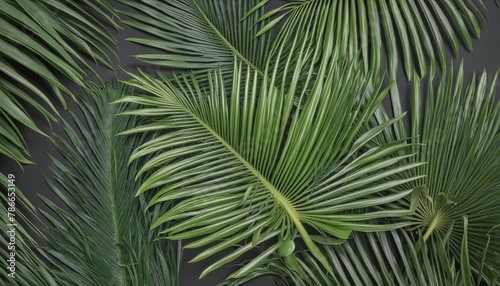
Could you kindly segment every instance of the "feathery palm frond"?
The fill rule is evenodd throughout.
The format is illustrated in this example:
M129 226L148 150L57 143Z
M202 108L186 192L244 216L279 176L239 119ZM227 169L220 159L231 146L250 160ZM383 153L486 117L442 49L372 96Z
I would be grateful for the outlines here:
M130 26L150 34L156 38L152 39L132 38L127 40L140 44L159 49L162 54L141 54L136 57L151 63L177 69L190 69L227 68L230 77L232 72L234 57L252 67L262 76L272 41L273 33L269 33L265 37L254 38L255 33L265 25L265 21L257 23L258 18L263 14L264 8L259 9L251 17L241 20L247 11L256 4L258 0L239 0L235 1L213 0L135 1L119 0L123 3L138 10L138 12L132 12L122 11L123 14L129 16L133 21L123 21Z
M57 113L54 99L47 95L47 91L39 85L33 83L33 79L46 82L60 102L66 107L63 94L71 95L70 90L61 83L60 75L81 86L84 84L82 76L85 72L83 67L92 70L86 58L90 57L97 63L109 66L107 52L114 51L110 45L113 40L111 35L104 25L108 23L114 24L112 8L103 0L68 1L43 0L45 1L0 0L0 143L0 153L22 164L31 163L25 156L28 152L18 124L21 124L35 131L42 133L27 111L28 104L48 120L56 120ZM108 22L103 23L103 18Z
M404 232L395 230L390 232L369 233L365 235L355 234L352 241L339 245L323 245L322 250L335 270L334 277L322 270L316 258L307 251L301 251L297 256L297 262L300 266L300 271L295 270L282 258L277 255L269 259L269 263L256 269L249 276L238 279L228 280L221 284L225 286L235 286L259 276L266 275L272 275L276 285L295 285L299 286L320 285L324 286L345 285L436 285L479 285L481 278L477 276L473 277L470 265L466 262L469 256L467 231L462 239L460 257L463 262L458 262L449 255L450 242L447 237L433 239L431 243L427 244ZM467 230L467 218L465 216L463 226ZM486 245L483 252L488 250Z
M387 54L388 70L391 80L395 79L397 74L399 56L403 58L405 72L408 78L412 76L415 69L422 76L426 74L430 62L430 75L434 74L437 62L444 68L446 62L445 49L446 43L450 45L455 55L459 53L460 41L464 43L468 50L472 50L471 36L480 37L480 26L478 22L478 17L483 17L484 11L484 5L482 0L458 1L398 1L394 0L376 1L354 1L294 0L275 9L260 18L269 22L256 35L262 35L270 28L283 21L283 27L279 37L276 43L279 47L283 42L289 41L289 37L297 37L308 31L311 35L310 41L323 41L322 33L326 30L331 30L335 37L335 43L340 50L351 56L357 54L360 50L367 71L371 69L381 70L383 63L383 55ZM263 0L255 7L259 7L270 1Z
M126 108L125 104L108 104L132 92L130 88L122 86L114 90L109 84L104 88L89 84L87 88L87 95L80 98L80 106L85 120L81 121L73 114L74 127L66 122L62 123L67 139L54 134L54 143L66 161L65 163L51 156L54 167L54 180L46 180L49 187L63 203L67 210L59 204L44 197L42 199L52 214L44 210L40 211L52 225L41 237L49 246L30 249L30 236L22 237L23 244L18 251L17 262L19 268L24 267L21 280L11 280L3 274L2 280L9 281L16 285L178 285L178 273L176 256L172 243L166 240L156 240L157 233L148 229L161 213L168 211L168 205L157 206L150 211L144 213L148 198L143 197L134 198L135 193L142 180L135 182L134 177L139 161L128 166L127 161L134 147L152 134L124 136L116 135L138 124L136 117L115 116Z
M289 77L284 74L282 83L276 82L276 72L267 70L262 83L257 84L259 73L241 62L235 65L230 94L226 94L225 81L217 70L209 73L209 86L200 86L193 74L176 77L177 85L162 75L159 80L147 75L136 76L128 83L145 91L148 95L129 97L123 100L147 106L147 116L154 116L154 121L128 133L165 129L165 134L139 147L132 156L131 161L157 151L163 151L143 165L137 176L154 169L141 186L138 195L158 187L149 207L165 201L178 200L177 204L154 223L153 227L162 227L162 232L170 239L198 238L184 247L193 248L217 242L192 260L199 261L243 241L244 245L211 265L203 272L202 276L237 257L264 241L279 240L250 263L232 275L242 276L276 250L282 253L293 248L295 238L300 237L325 267L330 267L316 244L336 238L346 240L352 231L374 231L392 229L406 224L373 225L365 221L378 217L400 217L410 214L416 205L408 209L386 208L385 205L410 194L412 189L401 190L396 187L417 178L412 177L396 180L385 180L387 176L417 167L421 163L413 163L403 167L392 166L411 155L394 156L409 146L398 141L375 147L366 152L358 152L370 139L401 118L389 120L362 134L357 134L363 124L380 105L387 91L381 89L382 81L376 76L372 82L364 76L360 62L350 62L333 55L329 61L324 61L319 68L317 80L310 84L311 92L305 95L303 89L297 89L295 81L285 82ZM310 64L307 46L303 45L295 50L301 62ZM287 70L296 81L303 66L299 61L294 70ZM289 57L275 66L285 66L293 59ZM298 109L294 104L296 94L301 95ZM145 115L144 109L128 114ZM163 227L165 222L173 222L172 227ZM288 86L286 92L274 86ZM379 195L392 187L385 197Z

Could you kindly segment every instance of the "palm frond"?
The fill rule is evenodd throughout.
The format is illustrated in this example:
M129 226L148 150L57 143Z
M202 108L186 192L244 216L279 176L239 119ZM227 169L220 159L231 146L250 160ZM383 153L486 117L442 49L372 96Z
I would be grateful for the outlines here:
M277 255L270 258L268 263L256 269L248 276L238 279L226 280L221 286L235 286L259 276L266 275L272 275L276 285L295 285L299 286L320 285L328 286L341 285L455 285L480 285L481 280L480 276L472 276L472 272L467 260L470 254L467 248L468 234L464 232L461 255L462 263L458 263L449 253L450 243L447 237L433 239L429 245L422 240L403 231L395 231L363 234L354 234L352 240L341 245L323 245L322 249L335 271L333 276L323 270L316 258L307 251L302 251L297 254L296 262L301 268L293 269L287 261ZM462 228L467 229L467 218L465 216ZM488 250L486 245L483 252Z
M284 75L282 83L276 82L276 70L267 71L261 84L257 84L259 73L241 62L236 64L229 95L223 78L217 70L209 73L209 86L200 86L194 76L184 74L176 77L177 85L161 74L159 80L147 75L136 76L128 83L145 91L145 95L126 98L123 100L147 106L144 110L126 112L134 115L153 117L151 123L127 132L134 133L150 130L164 130L165 134L140 146L131 157L132 161L157 151L161 153L145 163L138 173L138 178L146 171L155 170L141 185L138 194L158 188L148 206L151 207L163 202L178 201L176 205L156 221L152 227L162 227L161 233L170 239L197 238L184 247L194 248L217 242L192 260L198 261L243 242L242 246L211 265L203 272L202 276L222 265L231 261L261 242L275 241L254 260L232 275L244 275L275 251L285 252L293 246L295 238L300 237L326 268L331 268L316 244L336 238L346 240L352 231L374 231L398 228L406 223L379 225L370 224L366 220L378 217L401 217L411 213L416 205L406 209L384 207L388 204L410 194L413 189L398 189L401 184L417 179L413 177L387 181L386 177L421 165L417 162L403 167L392 166L410 155L394 156L398 152L410 146L399 141L372 148L365 152L357 152L371 139L400 118L389 120L362 134L357 134L363 124L380 105L387 91L381 89L382 80L376 76L372 82L364 77L360 61L352 62L334 56L322 63L315 81L310 86L311 92L306 94ZM295 50L303 63L309 63L306 44ZM298 77L303 67L300 62L287 72ZM289 56L275 67L286 65L292 60ZM296 94L300 97L299 108L294 105ZM172 222L173 226L165 227L165 222ZM286 91L274 86L287 86ZM379 195L390 188L384 197Z
M479 0L463 1L459 0L449 1L397 1L393 0L377 1L354 1L293 0L266 14L259 19L269 21L256 35L265 34L267 30L279 23L284 23L276 44L279 46L288 41L290 37L296 37L307 33L311 33L311 38L305 40L322 43L324 31L329 30L334 36L334 44L348 56L353 56L360 51L364 62L365 71L373 68L380 71L384 63L383 58L386 54L389 75L391 80L396 80L399 58L403 59L405 72L409 79L417 69L419 75L424 76L429 70L432 76L436 70L436 62L443 68L446 64L446 44L450 45L454 54L458 54L462 41L468 50L472 50L472 36L479 37L480 33L480 18L484 18L485 11L483 1ZM263 0L256 6L260 6L270 1Z
M262 75L264 70L273 35L271 32L264 37L254 38L255 33L264 26L265 22L257 23L258 18L263 14L264 8L257 9L254 15L243 20L242 19L246 12L256 5L257 0L240 0L234 1L212 0L137 1L119 0L123 3L138 10L138 12L132 12L122 11L123 14L129 16L133 21L123 21L128 25L152 35L154 39L134 38L127 39L133 42L158 49L162 52L155 54L141 54L136 56L147 62L172 68L193 70L224 67L231 71L233 66L233 61L235 56Z
M498 174L500 167L500 151L498 144L500 137L500 107L495 100L495 88L498 74L490 78L485 72L479 77L474 76L469 83L464 83L463 65L455 72L453 66L445 72L439 83L437 90L429 83L424 104L422 99L419 80L416 84L412 121L412 134L422 133L420 139L414 136L414 141L424 144L415 150L419 159L429 163L414 170L419 175L426 175L414 183L427 185L428 191L427 196L419 207L415 215L416 223L425 233L425 239L431 236L442 237L453 223L457 222L465 215L469 217L469 248L472 254L470 260L472 266L477 272L481 264L482 250L489 236L499 238L500 217L497 211L500 207L500 188ZM494 275L500 276L500 240L492 239L489 246L490 251L486 257L484 272L489 282ZM462 227L455 227L450 235L450 246L457 260L461 250L460 245L464 230ZM426 111L422 114L421 110L424 105Z
M109 66L109 59L107 53L113 51L111 44L114 40L105 25L109 23L116 25L112 17L114 10L103 0L69 1L64 2L52 0L22 1L0 0L0 153L22 164L32 163L25 157L28 152L18 124L23 125L37 132L42 133L26 109L33 108L48 120L57 120L56 102L43 86L33 83L33 79L46 83L61 104L66 107L64 94L73 95L61 81L61 76L70 80L78 85L83 86L84 67L92 72L92 67L87 62L89 56L97 63Z
M414 217L414 227L424 234L424 240L450 235L450 248L456 260L459 261L462 239L464 230L458 222L464 216L468 216L469 230L470 266L477 273L481 267L485 280L491 284L494 278L499 276L500 267L498 254L500 250L498 242L500 219L498 215L500 188L498 176L500 150L498 149L500 121L499 105L495 100L495 90L498 74L494 76L483 73L479 78L475 75L469 83L465 82L463 63L456 72L453 66L445 69L440 80L429 79L427 88L423 87L420 79L416 75L412 103L411 129L407 131L403 127L402 131L386 133L373 140L381 144L387 140L401 140L410 134L413 151L418 155L401 164L416 162L428 163L410 171L413 176L424 176L410 184L410 186L425 185L427 190L423 192L421 202ZM376 122L384 122L388 116L382 112ZM392 101L395 110L401 110L400 101ZM489 244L489 253L485 256L483 250L485 244ZM448 235L451 225L456 225Z
M19 265L27 265L22 274L23 282L3 276L1 280L10 281L15 285L178 285L177 259L172 243L166 240L156 240L157 233L148 229L161 213L168 211L168 205L157 206L150 211L144 213L148 198L144 197L134 198L135 193L142 180L135 182L134 177L138 162L128 166L128 159L134 146L152 134L146 134L127 136L116 135L138 124L137 118L126 116L115 116L126 108L125 104L109 104L133 91L121 85L117 90L109 85L103 88L89 83L86 95L81 97L79 103L83 116L83 121L73 114L74 125L63 121L64 136L54 135L54 143L64 158L64 162L51 156L54 166L54 179L46 179L47 184L62 203L57 203L45 197L41 197L47 207L39 212L53 225L44 231L42 239L47 243L46 247L35 246L30 255L19 255L18 260ZM27 246L20 251L30 253L30 236L24 238ZM39 264L41 267L27 268L31 264Z

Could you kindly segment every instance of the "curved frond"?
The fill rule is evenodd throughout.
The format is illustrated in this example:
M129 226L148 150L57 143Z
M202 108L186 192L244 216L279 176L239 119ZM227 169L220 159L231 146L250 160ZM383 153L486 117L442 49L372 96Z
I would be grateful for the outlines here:
M480 37L480 22L485 12L483 0L464 1L460 0L448 1L398 1L394 0L374 1L356 0L346 1L294 0L287 3L266 14L260 20L267 20L272 19L257 35L265 34L266 30L278 24L283 23L281 34L277 42L278 46L288 41L290 37L297 37L309 32L312 38L307 41L320 42L324 40L322 34L328 29L333 34L336 47L349 56L356 55L360 50L363 59L365 70L373 69L380 70L384 63L383 56L387 55L388 69L391 81L396 79L398 67L398 61L402 58L406 74L408 78L412 77L415 70L422 76L430 70L431 76L436 71L436 63L445 68L447 45L451 46L454 54L458 54L461 43L465 44L468 50L472 50L472 37ZM259 5L269 2L269 0L262 0Z
M256 5L257 0L239 0L235 1L213 0L137 1L119 0L123 3L136 9L137 12L122 11L123 14L128 16L133 20L124 22L130 26L152 35L153 39L133 38L127 40L161 50L161 54L141 54L136 56L146 62L178 69L189 69L194 70L222 67L232 70L234 57L250 66L262 76L273 37L272 31L264 37L254 38L255 33L264 26L265 22L257 23L258 18L263 14L264 8L255 9L255 14L242 20L246 12Z
M32 163L24 157L28 152L18 124L23 125L37 132L42 133L27 110L33 108L48 120L56 120L55 96L66 108L64 94L73 95L61 81L61 76L70 80L78 85L83 86L84 68L93 71L86 58L91 58L97 63L109 66L109 59L107 53L113 51L111 44L114 40L105 25L109 23L115 25L112 18L113 10L105 1L99 0L73 1L38 0L34 1L11 0L0 0L0 153L22 164ZM53 90L53 96L49 96L43 85L33 83L34 80L45 83Z
M408 209L385 207L390 203L410 194L412 189L398 189L400 185L416 179L412 177L396 180L386 180L389 176L421 165L417 162L403 167L393 167L397 162L412 155L395 156L397 152L409 148L405 143L397 142L375 147L365 152L358 152L370 140L400 118L389 120L359 135L362 125L380 105L387 91L381 89L382 81L376 77L372 83L364 76L360 63L333 58L321 65L316 79L310 86L311 92L305 95L302 89L296 90L295 81L280 84L289 87L286 91L275 87L275 72L271 72L270 81L264 80L258 85L259 73L240 62L235 66L230 95L226 93L225 81L217 70L209 73L209 86L200 86L193 74L176 77L177 85L162 75L159 80L147 75L136 76L128 83L145 91L145 95L125 98L126 101L146 105L146 109L126 113L151 117L151 123L130 131L132 133L153 129L164 130L164 134L140 146L131 157L131 161L156 151L162 151L143 165L137 176L149 170L154 171L140 187L138 194L157 188L149 207L168 201L178 202L171 210L161 216L153 225L170 239L196 239L184 247L193 248L216 243L198 255L193 261L198 261L243 242L243 246L233 251L207 268L202 276L265 241L276 241L250 263L238 271L235 276L243 275L269 255L300 237L326 268L330 267L316 244L322 241L316 233L322 234L327 239L347 239L352 231L374 231L396 228L406 224L373 225L366 221L378 217L400 217L410 214L416 205ZM300 62L295 69L288 72L298 77L302 68ZM307 62L303 45L296 53ZM295 95L300 95L299 109L294 105ZM165 222L172 222L171 227L165 227Z
M134 181L134 175L139 162L128 165L128 160L134 146L150 137L151 133L127 136L116 135L138 124L137 118L126 116L115 116L126 108L125 104L109 104L133 91L129 88L122 86L116 89L109 85L103 88L89 83L86 95L81 97L79 103L83 116L79 117L73 115L73 124L63 122L64 136L54 135L54 143L65 160L60 160L51 156L54 167L54 179L45 178L47 183L60 202L58 203L42 196L43 201L46 205L37 216L43 215L52 226L42 230L41 240L48 245L43 247L36 244L30 236L18 237L22 243L18 250L17 263L20 279L10 279L5 271L0 272L2 281L9 281L16 285L176 285L179 279L177 265L179 259L175 253L172 243L166 240L156 240L157 232L149 230L150 225L157 219L159 214L168 211L168 205L158 206L147 212L143 212L149 198L142 196L134 199L135 192L142 181ZM35 232L36 228L26 226L24 221L18 221L20 226ZM2 251L3 266L6 260Z

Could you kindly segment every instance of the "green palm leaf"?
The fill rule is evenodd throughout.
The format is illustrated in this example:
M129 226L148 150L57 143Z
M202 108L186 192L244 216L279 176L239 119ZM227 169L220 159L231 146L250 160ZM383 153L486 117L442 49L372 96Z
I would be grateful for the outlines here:
M115 25L112 16L112 8L103 0L69 1L62 2L53 0L36 1L10 0L0 0L0 59L0 153L22 164L31 163L25 156L28 152L18 125L23 125L42 134L27 110L33 108L48 120L56 120L57 113L54 98L46 91L49 87L62 105L66 107L63 94L71 95L70 91L61 81L61 76L81 86L83 85L84 68L93 71L86 58L91 58L97 63L108 66L109 59L106 53L113 50L110 44L113 40L105 25L109 23ZM33 83L34 80L47 83L47 87Z
M176 77L176 85L162 75L159 80L144 74L127 83L146 91L147 95L127 98L123 100L144 105L149 108L126 113L153 117L151 123L126 133L135 133L150 130L166 130L165 134L140 146L131 157L131 161L161 150L160 154L145 163L139 172L139 178L144 172L155 170L141 185L138 195L157 187L149 207L165 201L179 201L176 205L154 223L153 228L162 227L162 233L169 239L197 238L184 247L193 248L217 242L192 260L198 261L242 242L243 246L233 251L207 268L202 276L239 256L261 242L277 239L276 243L266 249L254 260L232 275L244 275L275 251L285 252L299 236L325 267L329 268L327 261L314 242L336 238L347 239L352 231L375 231L397 228L406 223L379 225L369 224L366 220L377 217L401 217L409 214L416 205L406 209L384 207L388 204L410 194L412 189L397 189L401 185L417 178L413 177L387 181L386 177L421 165L416 163L394 168L396 163L412 155L395 156L397 152L409 147L400 141L372 148L365 152L358 152L371 139L400 118L387 121L359 135L362 125L381 104L387 90L381 90L382 80L374 77L374 82L365 79L360 62L353 63L333 57L320 65L317 79L310 86L311 93L306 95L292 83L285 82L288 77L285 73L282 83L275 82L276 72L266 72L264 79L260 79L257 71L241 63L235 66L231 87L227 87L219 71L209 72L209 86L200 86L193 74ZM303 63L309 63L307 49L304 44L296 53ZM294 70L287 70L296 80L302 68L300 61ZM294 105L295 95L300 95L299 108ZM287 65L292 59L288 58L275 66ZM393 187L384 197L379 194ZM290 86L286 91L275 86ZM313 233L320 233L325 237L321 239ZM173 222L173 226L165 227L166 222Z
M449 241L449 253L458 265L468 265L476 280L486 281L490 285L497 285L500 267L498 254L500 249L498 243L500 219L497 212L500 203L498 177L499 162L498 158L500 150L498 148L500 120L499 106L495 99L495 89L497 82L498 73L494 76L484 73L479 77L474 76L469 83L464 82L464 71L462 63L456 72L453 67L445 70L437 88L430 81L424 94L420 80L416 77L415 90L413 94L411 132L412 142L415 146L413 151L417 154L416 161L423 161L428 163L411 171L415 175L425 175L420 179L410 183L415 186L426 185L427 189L414 217L416 227L423 233L422 239L431 243L435 240L445 238ZM468 226L466 230L460 222L463 216L468 216ZM467 260L463 260L464 247L468 248L469 255ZM441 256L433 248L428 249L433 256ZM402 138L400 133L396 133L395 138ZM393 101L393 105L399 105L399 101ZM467 243L463 242L464 236L468 238ZM401 109L400 105L393 108ZM413 158L406 163L412 162Z
M250 66L262 76L272 39L272 33L260 38L254 38L255 33L264 26L265 22L257 23L258 18L263 14L264 8L257 9L251 17L241 20L247 11L256 4L258 0L239 0L235 1L211 0L142 1L135 1L119 0L123 3L138 10L138 12L132 12L122 11L123 14L129 16L133 21L123 21L128 25L152 35L154 39L134 38L127 39L133 42L158 49L162 53L154 54L141 54L136 57L153 64L162 65L177 69L190 69L195 70L211 68L217 68L226 69L230 76L233 65L234 57Z
M306 40L316 42L322 42L324 38L323 34L325 30L329 30L334 36L334 44L347 55L352 56L361 51L364 64L366 70L373 69L381 70L384 64L383 55L387 55L388 71L391 79L395 79L397 74L399 57L403 58L405 72L408 78L412 76L415 69L422 76L426 74L429 69L432 76L435 71L437 62L444 68L446 61L446 44L450 45L455 55L459 52L460 42L464 43L468 50L472 50L471 35L479 38L480 32L479 18L484 14L484 5L482 0L426 1L398 1L394 0L376 1L354 1L293 0L273 10L259 19L269 21L256 35L261 35L279 23L283 23L283 27L276 42L278 46L288 41L290 37L301 36L307 32L311 34L311 38ZM255 7L259 7L270 1L263 0Z
M481 272L488 283L492 284L494 277L498 277L500 247L498 243L500 219L496 211L500 206L498 176L500 150L498 149L500 120L499 106L495 99L495 87L497 83L497 75L493 76L483 73L480 77L474 76L469 83L465 82L463 64L456 72L453 67L446 69L436 88L433 79L429 80L428 87L423 88L419 78L415 77L416 81L412 102L411 134L413 150L418 155L401 164L426 161L428 163L411 171L413 176L422 175L421 179L411 182L410 186L425 185L427 189L424 193L414 218L414 224L423 234L425 240L438 237L450 236L449 243L451 252L456 260L460 261L461 248L464 229L458 222L464 216L468 216L469 232L470 265L475 273ZM381 144L388 141L403 139L407 134L403 127L403 131L387 132L373 140ZM383 112L379 112L377 122L384 122L388 116ZM392 101L394 110L401 110L400 101ZM483 249L487 243L490 250L485 256ZM456 225L450 233L449 229L452 225Z
M37 246L29 235L18 236L17 265L21 279L10 279L2 266L2 281L8 281L15 285L178 285L177 259L172 244L166 240L156 240L157 232L149 231L149 226L163 213L168 210L168 205L157 206L144 213L148 198L144 197L134 198L135 193L142 180L134 182L134 176L138 163L127 166L127 161L134 146L154 134L149 133L129 136L117 136L117 134L139 124L138 119L127 116L115 116L127 107L123 104L108 104L133 91L123 86L115 90L109 85L104 88L89 84L87 95L80 98L80 107L83 114L84 122L73 115L74 126L67 122L63 123L65 137L54 135L54 143L64 158L64 162L51 156L54 166L54 180L47 179L47 184L62 203L57 203L45 197L41 197L47 207L39 212L51 223L52 227L43 231L41 238L48 245L44 247ZM2 261L4 266L6 253L2 252ZM20 220L19 224L26 229L33 229L24 225ZM37 248L29 248L32 244Z
M416 223L425 233L424 239L434 236L442 237L450 227L465 215L469 217L469 248L471 252L470 262L475 271L479 271L482 257L482 250L489 236L493 238L490 244L490 251L486 257L484 272L489 282L493 276L500 276L500 246L498 226L500 225L500 217L497 211L500 206L500 188L498 176L500 152L498 145L500 138L500 107L495 100L495 88L497 81L497 76L490 78L485 72L479 77L474 76L468 84L464 83L462 64L455 75L452 65L449 71L445 72L436 91L430 83L426 92L425 113L421 114L421 110L424 105L421 98L420 84L417 80L414 98L412 133L417 134L422 129L420 139L415 137L414 141L425 144L415 150L419 159L429 163L416 169L417 174L426 176L415 183L427 185L428 193L415 215ZM457 260L461 250L461 241L464 231L463 227L455 227L450 235L450 246Z

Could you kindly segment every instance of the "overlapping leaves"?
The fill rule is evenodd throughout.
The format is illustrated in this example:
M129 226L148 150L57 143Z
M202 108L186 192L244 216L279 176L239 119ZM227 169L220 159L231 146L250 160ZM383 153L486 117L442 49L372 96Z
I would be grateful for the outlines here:
M103 88L89 83L87 95L79 98L79 103L83 116L81 120L73 114L74 125L63 122L64 136L54 135L54 143L65 160L50 156L54 166L54 180L47 179L47 184L60 202L41 197L46 205L40 212L52 226L41 231L41 235L37 238L38 230L26 220L19 220L17 243L16 268L19 273L15 280L7 276L6 267L2 267L2 281L8 281L14 285L176 285L179 280L177 266L181 256L175 254L172 243L165 240L155 240L157 233L149 230L149 225L168 209L168 205L156 206L144 214L148 199L144 197L134 198L135 192L142 181L135 181L134 176L138 162L128 167L128 158L136 145L153 135L148 133L128 136L116 136L121 132L139 124L136 118L115 115L127 108L125 104L109 104L132 91L122 85L116 89L109 85ZM42 248L33 239L41 239L47 246ZM6 261L7 253L2 249L2 261ZM21 215L23 210L18 208L17 214Z
M420 137L412 136L415 142L423 143L416 151L418 159L428 163L416 169L418 175L426 175L418 180L416 184L425 184L428 189L427 196L423 200L415 216L417 224L425 234L425 240L431 236L444 237L451 225L456 224L450 235L450 247L456 259L460 257L461 241L465 230L457 222L464 216L469 216L469 247L471 254L470 262L476 274L482 264L483 250L490 237L499 237L500 216L497 211L500 207L500 189L498 175L500 167L500 150L497 145L500 140L500 106L495 100L495 88L497 84L497 77L484 73L479 77L474 76L469 83L464 83L463 66L461 65L457 73L452 67L444 74L437 89L430 84L426 91L425 104L423 99L419 81L416 82L416 88L413 98L412 134L415 135L421 133ZM500 276L500 245L498 239L491 239L489 251L485 261L484 272L487 281L490 282L494 276Z
M0 149L0 153L23 164L30 162L25 156L28 152L18 124L42 133L32 118L34 114L27 111L32 108L48 120L57 120L56 100L66 107L64 94L72 95L67 86L62 83L61 76L66 78L79 85L83 85L84 68L92 69L87 62L89 58L100 64L108 65L109 59L106 53L113 51L111 34L105 25L114 23L112 16L112 8L103 0L69 1L64 2L52 0L37 1L11 0L0 0ZM44 89L43 84L34 84L33 80L48 84Z
M458 263L449 253L450 243L448 237L434 239L426 243L421 239L405 232L396 231L369 233L365 235L355 234L352 240L341 245L323 245L322 249L335 271L334 275L325 272L314 257L307 252L299 252L297 262L300 267L298 271L292 268L280 257L276 255L270 259L269 263L257 268L249 276L238 279L228 280L221 285L230 286L239 285L255 277L263 275L272 275L275 285L295 285L299 286L320 285L330 286L341 285L480 285L481 276L477 276L472 280L472 270L466 261L469 257L468 242L468 236L465 232L461 244L460 257L462 261ZM463 224L466 230L468 221L465 216ZM488 250L486 245L483 254Z
M231 247L228 255L212 264L202 276L265 241L264 252L234 273L233 277L250 277L259 271L293 277L295 283L303 285L356 284L470 285L471 277L497 284L500 245L497 239L500 216L494 211L498 209L498 105L486 75L464 88L461 68L456 82L449 72L436 92L431 87L423 116L418 81L413 103L410 146L407 142L397 93L392 93L393 111L397 118L389 120L379 106L386 93L380 79L374 77L387 56L390 80L395 78L400 55L403 59L406 75L434 73L438 64L444 69L446 42L457 53L460 39L471 50L471 35L479 36L478 17L482 16L482 1L348 1L296 0L266 14L263 7L269 1L215 1L193 0L158 1L120 1L137 9L139 13L124 13L133 19L127 24L158 37L154 40L130 39L137 43L160 49L164 54L138 56L153 64L199 70L193 74L178 75L174 80L143 75L129 82L148 94L125 99L148 107L127 114L147 116L148 124L125 133L142 133L117 139L113 135L138 124L128 115L111 120L107 92L93 88L98 101L82 100L85 117L91 128L76 120L83 137L65 122L68 139L56 138L56 144L71 163L67 166L54 158L59 186L48 184L77 217L44 198L55 216L45 213L59 236L39 235L50 243L48 249L33 252L29 247L36 244L23 227L18 230L22 255L18 265L24 276L18 283L32 285L75 284L82 285L128 284L139 285L173 284L175 263L155 254L171 246L165 241L153 241L153 233L145 230L151 223L170 239L195 239L185 247L210 246L193 260L201 260ZM62 104L68 88L60 83L60 74L81 86L87 56L106 64L110 39L108 31L91 14L98 13L112 23L106 1L0 1L0 45L0 153L26 164L26 149L17 122L40 132L23 105L27 102L47 118L55 120L55 105L44 89L29 82L31 76L47 81ZM413 221L423 241L414 234L400 232L368 234L371 251L379 253L380 270L362 261L369 261L357 233L353 245L329 246L347 239L353 231L381 231L410 224L405 220L372 222L376 218L406 218L415 208L415 194L410 204L401 208L402 199L420 184L428 186ZM142 145L132 155L132 165L127 170L124 160L150 130L163 134ZM299 268L294 263L294 241L301 238L310 252L304 252ZM267 32L283 20L284 26L271 53L274 34ZM396 250L405 269L393 261L389 240L396 242ZM333 48L344 52L353 62L330 55ZM141 166L138 184L132 182L133 171ZM133 201L129 191L139 188L140 197ZM275 264L277 255L285 256L286 265ZM177 202L169 211L167 202ZM150 207L144 218L141 210ZM467 224L457 223L465 216ZM395 124L394 135L388 127Z
M372 283L376 285L471 285L473 279L478 286L480 280L490 285L498 285L499 256L498 233L500 218L498 214L500 189L498 185L499 151L498 147L500 122L498 104L495 100L495 87L498 79L485 73L479 77L474 77L468 84L464 83L463 65L456 72L452 67L445 72L437 87L430 80L424 100L420 81L416 80L413 98L411 133L413 151L418 155L400 163L404 165L421 161L428 163L408 171L414 176L422 176L417 180L409 182L409 186L426 186L426 191L422 192L421 201L413 218L413 227L404 232L369 235L370 251L364 252L360 237L355 237L355 245L325 246L331 264L339 273L332 276L321 270L313 256L306 254L299 270L293 270L283 261L276 262L276 257L265 260L257 270L232 283L240 282L264 274L280 274L291 279L298 285L306 285L311 281L320 285L331 283L366 285ZM375 138L375 143L398 139L399 133L386 132ZM376 268L364 262L374 255L377 259ZM394 246L401 257L399 261L392 260ZM398 244L402 237L406 244ZM403 270L398 264L405 265Z
M464 42L468 49L472 50L471 35L479 38L480 32L479 20L485 14L483 0L455 1L398 1L394 0L374 1L355 1L293 0L265 14L261 19L272 19L257 35L263 34L272 27L282 22L281 36L277 42L279 46L287 41L290 36L297 37L309 30L312 35L311 41L322 41L321 33L325 30L329 30L328 26L334 26L331 31L334 35L337 48L350 56L356 55L360 50L366 70L372 69L381 70L383 66L383 56L387 54L388 70L391 79L396 79L399 58L402 57L406 74L410 78L416 69L422 77L429 69L432 76L435 72L437 63L443 68L446 62L446 44L450 45L454 53L458 54L460 42ZM260 7L266 4L270 0L264 0L254 7Z
M159 54L141 54L136 57L150 63L176 69L181 69L185 68L193 70L212 68L220 68L231 76L234 57L250 66L262 76L265 67L270 45L272 45L273 33L268 33L265 37L254 38L255 33L266 24L265 20L257 24L258 17L263 14L263 8L257 10L254 15L243 20L242 19L246 12L258 2L257 0L239 0L233 1L215 0L186 0L164 1L159 0L151 1L135 1L119 0L123 3L137 10L137 12L121 11L133 20L124 22L132 27L150 34L155 38L150 39L140 38L129 38L130 41L159 49Z
M401 142L394 142L372 148L365 152L357 152L371 139L400 118L386 121L362 134L358 134L363 124L379 106L388 90L381 90L382 80L375 77L373 82L364 77L361 64L332 56L330 60L323 62L307 96L302 89L295 90L295 82L274 83L276 74L270 71L260 82L258 72L239 62L235 67L230 94L226 94L225 81L217 70L209 73L209 86L200 86L193 75L180 75L175 85L162 75L159 80L144 74L127 83L144 90L146 94L124 100L145 105L146 109L126 113L142 116L153 116L152 123L129 131L133 133L151 130L165 130L165 134L139 147L132 156L132 161L157 151L163 151L144 164L138 175L154 169L141 186L138 194L159 187L148 206L168 201L179 201L176 205L156 221L153 227L162 227L162 232L170 239L197 239L184 247L197 247L216 243L193 259L199 261L243 241L243 245L207 268L202 276L223 264L231 261L257 244L274 238L275 242L253 261L232 275L243 275L276 250L286 248L299 236L326 268L332 270L314 241L347 239L352 231L372 231L394 229L402 224L373 225L366 221L377 217L400 217L410 214L416 205L407 209L384 207L388 204L411 194L412 188L400 191L393 188L418 178L410 177L397 180L385 180L388 176L414 168L422 163L415 163L400 167L394 164L412 155L395 155L409 146ZM307 45L303 45L295 50L303 63L309 63ZM294 70L286 71L298 78L301 68L301 60ZM299 108L295 108L294 101L297 93L300 97ZM292 58L285 58L276 66L286 65ZM165 228L165 222L174 222L172 226ZM289 86L286 91L275 86Z

